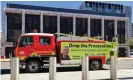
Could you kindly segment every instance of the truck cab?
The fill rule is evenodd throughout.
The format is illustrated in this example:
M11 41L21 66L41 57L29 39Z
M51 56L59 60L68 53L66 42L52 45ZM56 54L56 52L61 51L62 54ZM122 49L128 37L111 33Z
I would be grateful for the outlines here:
M54 40L54 35L50 34L33 33L29 33L27 34L21 35L19 40L18 43L18 44L15 50L15 55L18 56L32 56L32 54L37 54L42 56L45 55L43 56L47 55L48 56L55 55L54 51L55 53L55 40L54 42L55 38Z
M55 50L56 50L55 47L56 49L55 44L55 38L53 34L39 33L26 33L28 34L24 34L20 36L18 43L14 51L15 56L18 57L19 57L20 61L20 64L24 65L25 62L26 66L26 67L28 71L29 72L34 72L38 69L33 69L33 67L36 68L36 66L39 70L41 67L40 68L41 64L43 66L42 62L45 61L43 62L47 62L50 56L54 56L56 55ZM31 68L30 70L28 69Z

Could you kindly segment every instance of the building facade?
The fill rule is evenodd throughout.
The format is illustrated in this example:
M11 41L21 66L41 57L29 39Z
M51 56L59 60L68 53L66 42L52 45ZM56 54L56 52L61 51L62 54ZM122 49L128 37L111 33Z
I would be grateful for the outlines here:
M32 6L28 5L8 4L6 5L8 6L3 9L2 24L2 55L6 55L6 57L9 57L9 53L12 48L13 50L13 43L11 43L15 40L18 40L18 37L22 34L31 32L35 29L36 29L41 33L67 33L65 34L73 33L73 35L79 36L83 36L86 34L90 37L101 36L103 40L105 40L112 41L115 36L118 35L119 47L118 45L119 55L121 57L128 56L130 51L129 46L129 27L130 29L129 17L126 17L124 13L112 13L100 12L96 12L88 10L83 10L82 8L82 4L80 10L72 9L55 8L49 7Z
M132 24L132 39L133 37L133 22Z
M2 53L1 50L2 50L1 47L1 31L0 34L0 55Z
M108 3L98 2L86 1L82 3L80 7L81 10L89 10L90 11L99 13L100 12L101 13L102 11L102 15L107 15L107 13L111 13L118 14L116 13L120 14L124 14L124 16L129 18L129 36L131 39L132 35L132 10L131 6L125 6L118 4L114 4Z

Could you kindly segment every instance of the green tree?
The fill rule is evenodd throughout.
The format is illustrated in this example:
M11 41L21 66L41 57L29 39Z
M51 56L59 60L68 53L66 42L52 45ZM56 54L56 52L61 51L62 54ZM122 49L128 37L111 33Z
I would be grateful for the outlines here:
M130 45L129 43L130 47L133 46L133 36L130 40Z

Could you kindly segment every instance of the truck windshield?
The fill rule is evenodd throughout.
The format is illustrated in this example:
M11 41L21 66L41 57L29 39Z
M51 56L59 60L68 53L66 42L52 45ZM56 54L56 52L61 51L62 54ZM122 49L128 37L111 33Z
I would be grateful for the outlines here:
M22 37L21 37L19 45L19 47L25 47L23 46L33 45L33 37L31 36L24 36Z

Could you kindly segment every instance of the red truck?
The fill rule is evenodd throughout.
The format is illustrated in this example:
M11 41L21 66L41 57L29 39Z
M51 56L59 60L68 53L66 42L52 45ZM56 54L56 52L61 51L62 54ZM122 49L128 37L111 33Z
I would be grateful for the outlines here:
M89 57L90 62L89 65L90 69L95 70L101 69L103 65L103 64L107 64L109 63L109 59L110 51L115 48L116 48L117 45L116 42L109 42L101 40L96 40L82 39L78 40L71 37L71 39L67 39L67 37L65 37L61 38L61 37L57 39L54 35L55 34L39 33L25 33L27 34L22 34L19 39L15 47L16 47L14 51L14 55L15 57L19 57L20 62L20 66L25 69L26 69L27 72L33 72L31 73L37 72L41 70L42 67L43 69L44 64L48 64L49 62L49 57L54 56L55 56L57 60L57 64L64 65L81 65L81 61L83 56L86 55L90 56Z

